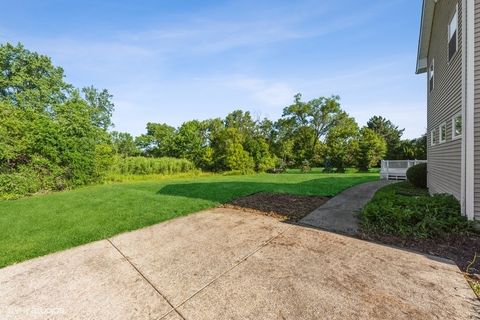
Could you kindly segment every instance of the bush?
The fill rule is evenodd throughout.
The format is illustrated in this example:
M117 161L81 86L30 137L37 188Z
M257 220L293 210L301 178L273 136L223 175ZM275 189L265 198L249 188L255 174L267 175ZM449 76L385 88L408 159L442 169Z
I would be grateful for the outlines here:
M408 181L418 188L427 188L427 165L426 163L422 163L413 166L408 169L406 174L407 176Z
M31 172L21 172L23 173L15 172L17 173L4 174L0 174L0 199L16 199L26 195L32 194L40 190L41 183L37 177Z
M371 201L363 208L361 215L361 222L363 230L368 233L384 234L404 237L411 236L422 238L435 237L441 237L448 234L455 233L463 233L472 231L472 224L460 215L460 204L452 195L442 194L429 196L425 189L419 189L407 182L401 183L390 185L379 190Z
M306 159L302 161L301 167L301 171L302 173L306 173L311 172L311 167L310 162Z
M197 170L191 161L184 159L171 158L167 157L159 158L135 157L127 157L125 158L115 157L114 164L111 169L111 173L118 174L128 174L141 175L156 174L167 175L190 172Z

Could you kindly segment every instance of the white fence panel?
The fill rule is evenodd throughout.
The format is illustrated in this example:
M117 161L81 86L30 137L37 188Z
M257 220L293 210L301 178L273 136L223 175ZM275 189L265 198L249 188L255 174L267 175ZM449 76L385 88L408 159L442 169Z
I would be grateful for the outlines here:
M406 180L406 173L409 168L417 164L424 163L428 162L425 160L381 160L381 178L387 180Z

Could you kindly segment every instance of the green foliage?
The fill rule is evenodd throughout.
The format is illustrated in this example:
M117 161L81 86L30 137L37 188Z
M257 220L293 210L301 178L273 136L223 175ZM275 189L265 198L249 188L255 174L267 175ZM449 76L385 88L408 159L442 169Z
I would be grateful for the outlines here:
M305 102L301 101L302 96L300 93L294 96L294 103L284 109L282 118L279 122L279 126L283 127L283 135L291 140L292 145L292 149L289 154L298 165L305 159L310 160L314 159L317 145L321 143L321 141L339 122L343 116L338 96L333 96L329 98L322 97Z
M357 168L361 171L368 171L371 167L376 166L385 155L387 150L385 139L374 131L367 127L363 127L360 131L356 149L356 156Z
M113 125L111 119L114 110L113 97L107 90L99 90L90 86L79 90L64 81L65 76L62 68L54 66L48 57L27 50L21 45L0 45L0 146L0 198L11 198L51 190L60 190L103 181L114 166L113 172L185 172L175 166L169 167L174 160L152 160L144 158L130 158L141 155L148 157L185 159L188 168L192 166L211 171L263 172L277 168L280 161L286 167L301 167L304 160L308 161L309 166L323 166L342 173L347 166L357 163L363 169L367 169L382 156L382 148L380 138L365 130L357 141L359 130L355 120L342 111L339 96L317 98L303 102L301 94L295 95L293 104L284 108L282 117L275 122L267 119L254 120L248 111L235 110L222 119L194 120L185 122L178 128L159 123L147 123L145 134L135 138L127 133L107 132ZM372 130L385 137L388 143L397 147L402 131L381 116L371 119ZM405 143L400 149L418 154L420 142ZM25 181L31 181L31 185L26 185Z
M110 118L113 108L111 97L106 90L99 93L93 88L84 89L85 96L71 86L63 82L63 70L52 65L49 58L29 51L20 45L14 46L8 44L0 46L0 74L6 75L0 79L0 155L0 198L13 198L28 194L51 190L59 190L102 180L108 166L101 162L111 156L106 145L109 141L106 129L110 124ZM24 181L29 181L30 185L26 186Z
M406 159L427 160L427 138L426 133L419 138L410 140L402 140L400 144L403 155L402 159Z
M403 182L387 186L379 190L374 197L363 209L361 215L361 222L363 230L368 233L378 233L406 237L412 236L422 238L431 237L431 238L444 236L451 233L463 233L471 231L471 225L466 219L460 215L460 204L453 196L442 194L429 196L427 190L417 188L407 182Z
M247 149L249 153L253 158L254 166L255 171L260 172L264 172L270 169L275 167L278 162L276 157L270 153L270 149L268 143L263 138L259 137L251 140L247 143Z
M135 175L149 175L153 174L170 175L180 173L185 173L195 171L196 169L193 163L188 160L184 159L170 158L166 157L158 158L136 157L128 157L124 158L116 156L113 161L113 165L110 172L114 174Z
M302 173L306 173L311 172L312 169L309 161L305 159L305 160L302 161L301 171Z
M373 116L367 123L367 127L375 132L384 138L386 142L387 146L386 158L390 160L402 159L406 158L403 155L401 145L401 138L405 129L400 129L396 126L389 120L381 116Z
M64 74L62 68L53 66L50 58L25 49L23 45L19 44L15 46L8 43L4 45L0 45L0 79L0 101L7 101L16 107L24 109L33 109L40 112L48 112L51 106L64 102L67 97L67 91L72 87L64 82Z
M130 134L125 132L111 131L110 135L113 151L114 153L123 157L132 156L136 156L140 154L140 150L136 146L134 137Z
M114 105L112 101L113 96L104 88L101 92L92 86L81 89L83 94L84 94L84 98L87 103L93 112L92 113L92 121L95 126L106 130L113 125L111 118L113 114L114 109Z
M244 150L242 144L237 142L229 141L227 143L226 150L225 163L228 169L233 171L237 170L245 174L253 171L255 165L253 159L248 152Z
M33 172L29 171L25 171L21 172L17 172L8 174L0 174L0 199L14 199L19 198L19 195L23 195L32 194L36 192L40 189L40 184L36 176Z
M472 280L471 282L470 280L470 284L473 290L477 296L478 297L480 298L480 282L477 282Z
M147 133L138 137L136 141L137 146L142 150L145 155L159 157L172 156L173 151L172 147L174 144L175 128L165 124L151 123L147 123L146 130L147 128Z
M233 170L246 173L253 170L257 172L274 171L280 161L287 167L301 168L303 160L309 160L310 166L325 167L326 172L343 172L347 166L357 165L359 169L364 171L376 165L385 154L385 135L393 142L396 135L398 141L394 143L397 150L402 142L400 138L402 132L389 121L381 117L373 117L370 122L371 127L360 130L354 119L342 110L338 96L316 98L309 101L302 101L301 93L294 96L294 103L283 110L283 116L275 122L268 119L254 120L248 111L236 110L227 115L224 119L210 119L203 121L193 120L185 122L178 129L165 124L147 123L147 133L136 138L135 142L142 155L152 157L172 157L188 159L203 170L218 172ZM114 141L114 150L127 149L121 147ZM127 150L119 153L131 155Z
M427 188L427 165L426 163L422 163L413 166L408 169L406 173L407 178L409 182L418 188Z
M355 162L354 157L356 145L355 139L356 140L358 132L358 126L354 119L344 112L343 111L337 120L337 124L329 130L326 139L326 157L328 160L329 164L335 168L337 172L344 172L346 167L351 165Z

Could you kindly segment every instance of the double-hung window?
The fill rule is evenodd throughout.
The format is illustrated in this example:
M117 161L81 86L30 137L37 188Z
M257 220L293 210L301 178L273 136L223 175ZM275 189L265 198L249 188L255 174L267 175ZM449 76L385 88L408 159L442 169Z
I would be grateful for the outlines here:
M432 131L431 129L430 140L430 145L433 146L436 144L436 131L434 128Z
M452 139L456 139L461 137L462 135L462 129L463 125L462 120L462 115L460 114L456 114L452 119Z
M446 132L446 123L444 123L440 125L439 132L439 143L443 143L446 142L447 133Z
M451 60L457 51L458 43L458 6L457 6L448 26L448 51L449 61Z

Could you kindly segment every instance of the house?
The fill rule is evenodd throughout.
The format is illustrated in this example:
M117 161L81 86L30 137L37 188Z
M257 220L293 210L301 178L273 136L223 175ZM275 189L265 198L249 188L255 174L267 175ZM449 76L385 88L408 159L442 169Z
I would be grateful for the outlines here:
M428 186L431 193L452 193L462 204L462 214L473 220L480 220L480 0L423 0L423 6L416 72L418 74L427 73L427 131Z

